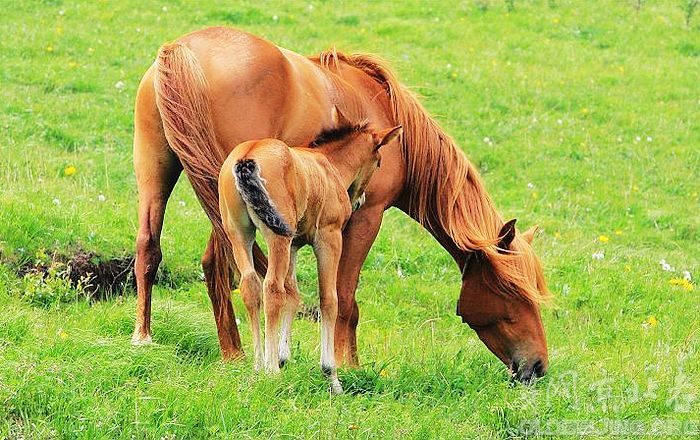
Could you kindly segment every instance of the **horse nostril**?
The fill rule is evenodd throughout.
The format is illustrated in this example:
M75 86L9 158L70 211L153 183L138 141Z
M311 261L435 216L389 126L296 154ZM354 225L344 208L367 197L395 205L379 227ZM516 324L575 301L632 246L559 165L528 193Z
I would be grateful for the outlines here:
M533 365L533 372L536 377L540 377L544 376L545 372L543 361L539 360Z
M519 362L516 362L514 359L511 363L510 367L511 373L514 376L518 374L519 366Z

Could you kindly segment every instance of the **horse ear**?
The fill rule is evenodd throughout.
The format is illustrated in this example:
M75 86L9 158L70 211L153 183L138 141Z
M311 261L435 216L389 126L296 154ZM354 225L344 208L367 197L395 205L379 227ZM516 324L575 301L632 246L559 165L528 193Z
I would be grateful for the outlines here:
M534 225L522 234L522 236L527 242L531 244L537 231L538 231L539 227L538 225Z
M349 119L342 113L338 107L334 105L331 111L331 119L334 127L342 127L349 126L353 125Z
M375 146L374 151L377 151L381 147L387 144L402 134L403 130L401 125L395 127L386 129L378 132L373 132L373 138Z
M505 250L509 249L510 244L512 243L515 237L515 227L516 219L512 219L505 223L502 227L499 233L499 240L498 247Z

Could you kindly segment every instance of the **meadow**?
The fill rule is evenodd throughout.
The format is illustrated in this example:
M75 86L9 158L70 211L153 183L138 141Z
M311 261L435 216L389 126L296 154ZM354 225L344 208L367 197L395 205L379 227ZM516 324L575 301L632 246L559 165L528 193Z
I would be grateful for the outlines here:
M20 0L4 7L0 21L0 323L0 438L518 438L548 433L608 436L614 433L698 436L700 429L700 335L698 331L700 260L700 11L691 11L692 1L562 0L349 2L105 1ZM293 359L278 378L253 373L251 357L239 363L222 363L199 260L211 228L184 176L180 179L168 207L162 241L164 258L154 295L153 345L130 346L135 306L134 290L126 287L99 301L90 301L65 279L65 269L57 265L47 277L16 275L27 264L49 264L53 254L89 252L96 261L133 255L137 199L131 156L133 105L137 84L161 45L189 31L212 25L236 26L309 56L334 45L345 52L371 52L386 58L478 167L502 216L518 219L520 228L541 225L534 245L543 262L554 302L542 311L550 354L549 374L530 387L511 384L506 369L455 314L461 276L447 253L417 224L396 210L387 211L379 237L363 268L357 296L361 314L358 332L361 368L339 371L346 393L332 398L318 367L319 325L304 316L294 321ZM299 279L305 305L317 304L315 262L308 248L300 254ZM233 297L246 352L252 353L250 333L240 296Z

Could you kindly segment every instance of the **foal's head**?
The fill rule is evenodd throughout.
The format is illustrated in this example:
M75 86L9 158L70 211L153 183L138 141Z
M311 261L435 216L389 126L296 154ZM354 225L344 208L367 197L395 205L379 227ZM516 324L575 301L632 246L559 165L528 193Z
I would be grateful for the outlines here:
M335 127L321 133L312 144L312 146L323 146L329 150L342 151L344 165L353 169L354 177L348 189L348 194L354 211L364 202L364 192L374 172L380 165L381 158L380 153L380 148L398 137L402 132L402 127L398 126L377 131L371 130L367 121L359 123L352 123L334 106L332 117Z
M544 375L548 366L548 357L546 339L541 319L539 303L548 295L541 264L530 245L537 227L516 235L514 219L502 226L497 247L471 253L464 267L462 282L462 291L457 308L458 315L475 330L479 337L494 354L509 367L514 378L525 383L530 383L533 379Z

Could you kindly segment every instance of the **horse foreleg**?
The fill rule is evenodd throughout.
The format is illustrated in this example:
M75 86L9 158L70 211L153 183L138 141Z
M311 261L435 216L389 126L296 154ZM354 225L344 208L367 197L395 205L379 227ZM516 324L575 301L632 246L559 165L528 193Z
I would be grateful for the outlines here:
M371 206L366 205L352 215L343 232L343 249L338 271L337 289L338 297L338 315L335 327L335 359L338 366L344 365L358 366L356 330L359 319L359 310L355 297L360 271L379 230L384 210L381 206Z
M237 359L244 355L232 305L230 299L231 286L229 281L223 283L223 279L229 279L221 275L231 271L234 262L227 262L222 248L229 243L221 244L212 232L202 260L202 265L208 292L212 305L219 340L223 359L228 360Z

